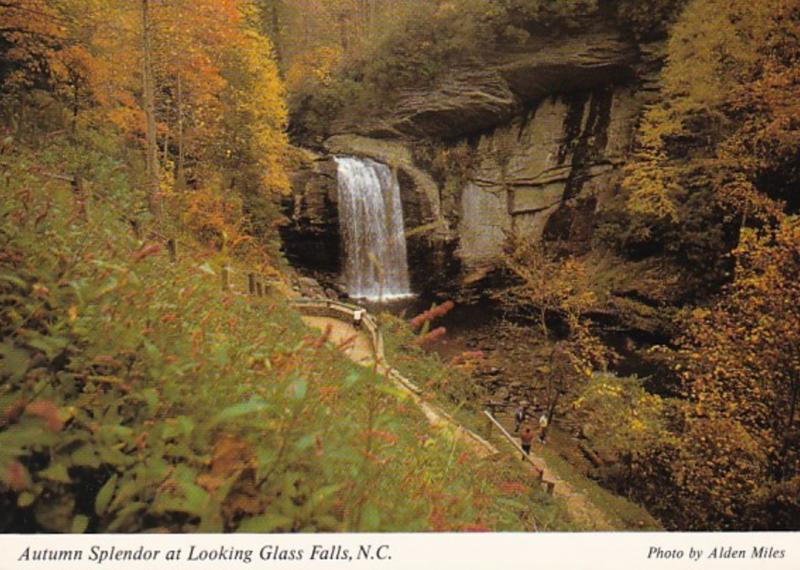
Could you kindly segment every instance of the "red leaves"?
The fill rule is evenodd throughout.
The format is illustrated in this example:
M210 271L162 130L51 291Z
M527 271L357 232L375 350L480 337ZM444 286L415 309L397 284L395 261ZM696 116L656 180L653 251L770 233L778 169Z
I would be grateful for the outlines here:
M64 423L60 416L59 409L52 401L44 400L37 400L27 405L25 409L26 414L42 418L46 423L49 429L55 432L60 431L63 427Z
M332 324L328 323L325 328L322 335L315 340L312 345L315 348L319 349L327 343L331 337L333 330Z
M438 306L435 306L410 320L411 327L415 329L422 327L425 323L441 317L445 315L455 307L455 302L448 300Z
M465 451L461 452L455 462L459 465L463 465L467 463L472 460L473 456L468 451Z
M4 480L11 489L16 492L20 492L28 488L31 483L29 473L25 466L16 461L12 461L8 466L4 475Z
M466 351L456 356L451 360L450 365L457 365L464 364L468 362L477 360L481 360L485 358L485 353L482 351Z
M392 445L396 443L398 439L398 436L390 432L378 430L366 430L361 434L363 437L374 438L382 441L388 444Z
M519 494L520 495L526 495L529 491L528 487L523 484L516 482L504 482L500 484L500 489L504 494L513 495Z
M440 339L447 333L446 327L439 327L420 337L416 339L416 344L421 345L425 345Z
M131 258L134 263L139 261L149 256L159 253L162 249L161 245L156 243L152 243L144 246L132 254Z
M493 530L486 525L474 524L472 525L466 525L462 527L462 531L467 532L490 532Z

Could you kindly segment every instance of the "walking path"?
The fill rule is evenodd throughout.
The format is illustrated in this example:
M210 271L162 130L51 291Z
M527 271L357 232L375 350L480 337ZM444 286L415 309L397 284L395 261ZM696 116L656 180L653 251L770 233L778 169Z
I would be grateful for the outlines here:
M587 529L602 530L619 530L611 524L605 514L584 495L576 490L566 481L559 477L550 469L545 460L534 452L530 456L531 475L536 477L540 471L544 480L553 483L553 494L564 500L570 513L576 521ZM469 445L472 450L482 458L500 453L496 447L462 426L439 407L423 399L408 383L385 363L380 357L376 370L393 380L399 388L408 394L416 403L434 428L448 430L453 437ZM329 330L329 341L342 349L349 358L361 366L372 367L376 365L372 339L363 329L357 330L342 318L304 314L301 319L309 326L324 331ZM509 426L513 419L501 417L500 422L506 430L510 430Z
M347 356L356 363L366 367L375 367L374 352L368 335L362 331L358 331L350 324L336 318L304 315L302 319L308 326L324 331L328 331L329 341L333 344L340 347ZM424 400L416 393L407 384L397 381L389 367L383 364L378 364L377 371L393 380L399 389L408 395L421 410L433 428L449 431L452 437L465 443L480 457L484 457L499 453L494 446L471 433L455 421L445 412L436 406Z

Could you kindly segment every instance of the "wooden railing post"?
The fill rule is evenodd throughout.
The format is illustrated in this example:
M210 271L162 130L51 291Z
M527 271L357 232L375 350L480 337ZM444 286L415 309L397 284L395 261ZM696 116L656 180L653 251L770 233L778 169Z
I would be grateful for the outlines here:
M177 242L174 238L170 238L167 242L167 248L170 260L173 264L177 262Z
M221 273L222 277L222 287L223 291L230 291L230 269L227 264L223 265Z
M256 293L256 281L255 274L251 272L252 273L248 273L248 290L250 295L255 295Z
M492 431L493 425L493 423L489 417L486 417L485 431L485 435L484 438L488 440L490 439Z
M128 219L131 226L134 236L138 240L142 240L142 233L141 226L140 222L136 219Z

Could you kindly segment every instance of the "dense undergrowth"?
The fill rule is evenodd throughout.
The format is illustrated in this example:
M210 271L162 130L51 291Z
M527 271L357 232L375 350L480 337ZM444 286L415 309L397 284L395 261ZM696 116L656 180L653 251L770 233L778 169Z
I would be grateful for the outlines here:
M60 167L70 142L52 141L33 151L11 146L8 138L3 154L0 266L0 404L0 529L7 531L266 531L497 530L562 529L568 525L522 475L501 461L478 460L470 451L431 430L420 413L380 377L347 361L320 336L310 333L279 296L255 300L236 291L222 292L218 273L223 257L211 249L184 250L175 264L146 229L138 239L128 219L135 214L135 196L120 164L96 154L87 184L93 192L81 202L67 181L48 175Z

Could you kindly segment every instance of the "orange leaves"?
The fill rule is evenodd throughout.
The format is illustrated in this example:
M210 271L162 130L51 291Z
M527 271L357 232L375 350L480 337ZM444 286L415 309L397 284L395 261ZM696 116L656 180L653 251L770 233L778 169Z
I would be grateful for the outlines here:
M342 49L337 46L321 46L303 53L293 59L287 73L287 86L294 91L301 89L304 84L311 80L318 82L323 85L328 85L332 81L334 72L342 59Z
M26 399L20 398L10 405L7 409L3 410L3 414L0 417L2 421L1 425L5 424L6 425L16 423L26 407Z
M462 526L460 530L464 532L492 532L492 528L486 525L478 524L473 525L466 525Z
M39 283L35 283L32 287L31 295L36 298L43 299L47 297L50 293L49 289L45 286Z
M333 330L333 325L330 323L328 323L325 328L322 335L321 335L313 342L312 346L317 349L321 348L328 342L331 337Z
M447 331L446 327L437 327L437 328L420 337L415 340L415 343L419 345L426 345L441 339L446 335Z
M20 69L6 77L6 88L29 87L36 77L47 73L49 62L57 51L60 43L65 39L58 13L45 0L6 0L2 5L0 12L0 36L12 46L4 50L4 58Z
M29 487L31 483L29 472L22 464L16 461L13 461L8 465L4 474L3 479L8 486L15 492L19 492L23 491Z
M361 433L361 437L366 438L376 439L381 441L386 444L393 445L398 441L397 435L387 431L373 429L371 430L366 430Z
M198 484L210 492L214 492L228 480L239 475L244 471L255 467L256 461L250 445L245 441L229 435L222 435L214 447L211 463L211 472L198 476Z
M233 250L252 239L246 233L244 228L245 222L241 199L235 195L225 194L210 187L205 186L195 191L177 196L178 202L177 206L183 213L183 220L192 231L203 241L224 250Z
M521 483L517 482L504 482L500 484L500 488L503 493L509 495L526 495L530 492L529 488Z
M777 474L798 472L798 450L790 427L796 421L800 392L800 361L797 357L797 348L800 344L800 256L800 236L797 218L786 217L777 225L745 233L736 254L736 277L713 306L684 313L685 333L672 363L683 379L685 391L691 402L686 411L687 432L682 442L687 464L685 470L698 503L729 502L734 495L739 504L759 500L757 495L772 485ZM715 481L714 490L698 488L708 483L695 480L692 471L702 469ZM710 515L724 518L733 516L735 509Z
M459 368L470 375L483 359L485 359L485 353L481 351L465 351L453 357L449 363L450 367Z
M140 249L135 252L131 255L131 259L134 263L140 261L145 258L159 253L162 249L161 245L156 243L152 243L144 246Z
M28 404L25 408L25 413L28 415L39 417L45 421L49 429L55 432L59 431L63 428L64 422L61 417L59 409L52 401L44 400L38 400Z

